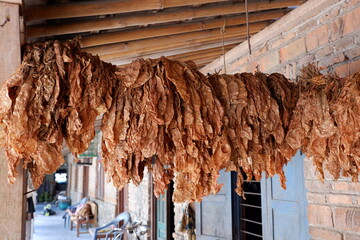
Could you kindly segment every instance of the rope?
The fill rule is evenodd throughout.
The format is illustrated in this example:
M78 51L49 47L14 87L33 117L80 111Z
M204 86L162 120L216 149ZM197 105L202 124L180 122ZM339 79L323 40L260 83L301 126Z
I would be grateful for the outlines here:
M249 52L250 56L252 54L250 41L249 30L249 19L248 6L248 2L249 1L245 0L245 4L246 18L246 23L247 35L247 39Z
M226 24L226 18L224 18L224 23L222 27L221 26L220 31L222 38L222 46L223 58L224 72L226 75L226 67L225 52L224 39L224 35L226 28L225 30Z

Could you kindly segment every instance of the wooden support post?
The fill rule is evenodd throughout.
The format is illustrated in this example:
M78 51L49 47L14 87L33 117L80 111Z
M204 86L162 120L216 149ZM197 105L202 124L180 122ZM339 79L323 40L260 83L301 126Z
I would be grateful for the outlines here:
M0 239L25 239L25 202L26 196L22 195L25 191L25 175L22 167L18 166L18 175L16 181L13 185L10 185L7 180L8 171L7 160L4 150L1 147L0 152L0 232ZM17 68L21 63L20 28L19 5L11 3L0 2L0 83L4 82Z

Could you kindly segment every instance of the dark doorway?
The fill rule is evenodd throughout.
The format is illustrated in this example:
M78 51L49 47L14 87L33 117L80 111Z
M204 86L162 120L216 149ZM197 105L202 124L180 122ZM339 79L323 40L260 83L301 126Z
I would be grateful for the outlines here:
M172 234L175 228L174 225L174 205L172 201L173 187L173 183L169 184L169 189L165 191L165 193L156 198L152 192L153 198L153 205L152 209L153 217L153 225L154 229L153 234L153 239L162 240L168 240L173 239Z
M87 166L83 166L83 185L82 194L82 198L87 197L89 194L89 167Z
M232 196L233 196L232 206L233 208L233 239L240 240L261 240L263 235L262 226L262 215L261 182L254 180L244 181L243 187L245 199L233 192ZM237 173L232 171L232 189L234 189L236 184ZM242 177L246 179L246 175Z

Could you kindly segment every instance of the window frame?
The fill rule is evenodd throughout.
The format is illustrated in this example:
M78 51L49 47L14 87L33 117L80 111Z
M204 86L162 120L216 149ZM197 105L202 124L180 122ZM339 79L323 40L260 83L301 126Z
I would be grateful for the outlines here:
M95 191L95 195L96 199L103 200L105 196L105 174L102 162L101 163L100 157L96 162L96 180Z

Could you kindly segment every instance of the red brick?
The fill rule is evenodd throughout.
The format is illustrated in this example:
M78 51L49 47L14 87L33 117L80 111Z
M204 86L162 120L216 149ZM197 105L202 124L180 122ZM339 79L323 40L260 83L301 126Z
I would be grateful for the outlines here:
M336 74L340 77L345 77L349 76L349 66L350 64L348 63L346 63L335 67L334 70Z
M305 38L300 38L290 43L286 46L284 48L280 49L280 56L281 62L285 62L294 58L295 58L300 55L305 53L306 51L306 49Z
M284 39L282 38L280 38L272 42L271 47L273 49L274 49L280 46L284 43Z
M340 39L343 34L344 30L344 21L343 17L342 17L333 21L329 26L330 36L331 40L335 40Z
M343 240L360 240L360 234L358 235L352 234L348 233L350 234L347 233L345 236L345 239Z
M299 60L298 63L299 68L301 68L308 64L309 63L314 61L315 57L314 55L308 55L304 57Z
M318 67L327 67L332 66L339 63L343 63L345 61L345 57L343 53L339 53L339 54L328 56L330 57L326 57L319 61Z
M355 41L355 43L360 44L360 35L356 35L354 39Z
M350 184L347 182L335 182L334 185L334 190L341 191L349 191L350 187Z
M328 206L321 205L309 204L308 207L308 216L309 224L318 225L320 225L326 227L333 227L332 212L330 207Z
M343 33L344 35L352 33L357 32L359 31L360 19L360 8L355 8L354 10L349 13L345 16L344 17L344 28Z
M339 15L340 9L336 8L338 9L333 9L321 17L319 19L319 23L321 24L331 21L336 17Z
M345 52L345 54L348 58L348 59L352 60L352 59L357 57L360 56L360 46L356 45L355 47Z
M324 181L324 183L319 180L305 180L305 186L309 193L310 192L328 192L332 190L332 181Z
M314 49L324 45L327 43L328 43L328 26L326 25L324 25L314 30L307 34L306 39L306 47L308 51L310 51Z
M259 68L260 66L259 70L264 72L275 66L279 64L279 53L277 51L266 55L258 60Z
M351 75L359 71L360 71L360 60L356 60L358 61L354 61L337 66L334 69L335 73L340 77L346 77ZM360 190L360 186L358 187ZM359 185L360 185L360 183L358 183Z
M332 240L342 240L342 234L337 232L332 231L327 229L322 229L314 227L310 227L309 230L309 234L313 237L317 239Z
M308 191L307 195L307 199L309 203L322 204L327 202L326 197L328 195L321 193L309 193Z
M334 46L335 46L335 51L343 51L343 50L354 46L354 41L353 37L344 37L337 41L336 42Z
M332 46L327 46L321 49L316 52L316 57L319 58L330 55L331 54L334 52L334 47Z
M328 196L328 199L329 203L340 204L346 204L351 205L352 203L352 197L348 195L334 195L332 194Z
M334 211L334 217L335 229L350 231L360 232L360 208L354 208L336 207Z
M354 74L360 71L360 60L356 60L358 61L354 61L350 63L349 72L350 75Z

